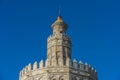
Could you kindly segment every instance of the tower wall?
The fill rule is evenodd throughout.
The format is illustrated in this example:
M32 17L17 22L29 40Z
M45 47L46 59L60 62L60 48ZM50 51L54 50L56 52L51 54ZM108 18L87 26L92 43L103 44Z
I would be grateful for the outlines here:
M97 73L95 69L88 64L87 63L83 64L80 60L79 64L76 60L71 61L72 60L68 60L67 62L69 61L71 62L69 63L68 63L65 65L61 67L61 66L52 67L48 67L47 64L47 60L45 63L42 59L39 63L35 62L32 66L32 64L28 64L28 66L27 66L20 71L20 78L19 80L40 80L44 79L40 77L44 77L42 76L47 77L43 80L53 80L54 77L57 80L61 80L60 77L64 78L62 79L65 80L97 80Z
M56 22L52 24L53 34L48 37L47 45L48 43L47 48L48 49L47 52L48 50L47 55L47 60L49 64L49 66L50 66L54 67L58 65L61 66L66 65L66 62L67 58L71 59L71 53L72 47L71 49L72 43L70 37L69 38L66 34L66 31L68 26L67 24L63 22L62 18L59 16L57 21L54 21Z

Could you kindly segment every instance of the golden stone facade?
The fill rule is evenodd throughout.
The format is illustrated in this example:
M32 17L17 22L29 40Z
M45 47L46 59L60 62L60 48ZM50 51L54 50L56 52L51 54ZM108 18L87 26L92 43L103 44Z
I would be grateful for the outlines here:
M46 61L41 60L40 63L35 62L32 66L32 64L28 64L28 66L27 66L20 71L20 75L19 80L98 80L97 75L97 74L96 70L86 63L84 64L80 61L79 63L75 60L72 61L71 58L72 46L72 42L70 37L66 35L66 31L68 27L68 25L63 21L61 16L58 16L58 18L52 25L53 32L52 35L49 36L47 42L47 57Z

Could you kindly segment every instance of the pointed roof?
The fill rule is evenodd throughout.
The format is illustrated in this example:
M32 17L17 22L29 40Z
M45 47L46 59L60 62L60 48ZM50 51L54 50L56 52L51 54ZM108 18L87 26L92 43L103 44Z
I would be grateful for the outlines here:
M68 26L63 20L61 15L59 15L57 19L52 25L51 27L53 28L55 25L62 25L63 27L63 28L67 29L68 27Z
M55 22L63 22L62 17L60 14Z

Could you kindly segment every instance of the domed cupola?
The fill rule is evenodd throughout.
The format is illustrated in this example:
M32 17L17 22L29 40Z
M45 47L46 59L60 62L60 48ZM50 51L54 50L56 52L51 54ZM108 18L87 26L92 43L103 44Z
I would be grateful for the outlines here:
M62 34L66 33L66 31L68 27L68 25L62 20L62 16L58 16L57 20L52 24L53 33L56 34L60 33L60 34L64 33Z

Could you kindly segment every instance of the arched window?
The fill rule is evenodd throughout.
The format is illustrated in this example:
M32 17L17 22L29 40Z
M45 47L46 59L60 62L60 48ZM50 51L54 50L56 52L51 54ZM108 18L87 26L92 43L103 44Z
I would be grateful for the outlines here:
M56 76L51 76L50 80L56 80ZM46 80L46 79L45 78L45 80Z
M65 80L64 76L60 76L59 79L60 80Z

